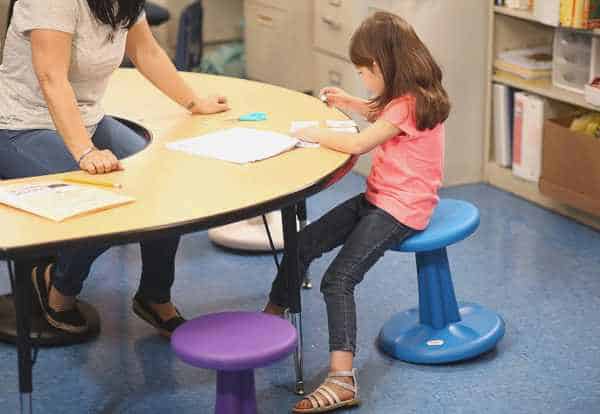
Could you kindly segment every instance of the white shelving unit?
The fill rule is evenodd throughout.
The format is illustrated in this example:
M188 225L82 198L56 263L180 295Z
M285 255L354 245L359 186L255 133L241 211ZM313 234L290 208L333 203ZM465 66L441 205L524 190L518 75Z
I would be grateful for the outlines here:
M537 183L529 182L514 176L509 168L503 168L494 161L493 147L491 83L500 83L545 97L555 102L581 108L600 111L600 107L596 107L587 103L582 94L575 93L553 86L550 80L529 81L505 72L493 70L493 61L498 52L505 50L539 45L545 43L550 44L556 27L548 25L537 20L532 12L510 9L505 7L493 6L490 10L488 68L488 79L485 134L484 159L485 180L492 185L526 199L539 205L600 230L600 216L594 216L567 206L545 196L539 191ZM600 32L595 30L592 34L600 36Z

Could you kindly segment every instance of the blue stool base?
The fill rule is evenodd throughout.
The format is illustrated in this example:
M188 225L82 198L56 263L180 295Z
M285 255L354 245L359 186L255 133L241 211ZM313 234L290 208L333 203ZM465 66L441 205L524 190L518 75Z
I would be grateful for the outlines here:
M501 317L494 312L480 305L472 303L461 303L459 307L460 321L449 324L440 329L435 329L428 325L421 324L419 320L419 309L413 309L394 315L383 327L379 336L379 344L383 351L397 359L418 364L441 364L469 359L491 350L504 335L505 325Z

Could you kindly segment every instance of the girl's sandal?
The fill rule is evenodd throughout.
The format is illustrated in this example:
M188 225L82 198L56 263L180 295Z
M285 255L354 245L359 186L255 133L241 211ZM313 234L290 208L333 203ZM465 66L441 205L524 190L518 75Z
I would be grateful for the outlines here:
M356 368L351 371L339 371L330 373L323 384L305 398L306 400L310 401L312 407L306 409L294 408L293 413L320 413L329 412L341 408L347 408L359 405L360 401L358 398L358 384L356 376ZM329 383L354 393L354 397L348 400L342 401L336 392L330 387L326 385ZM352 377L354 384L349 384L335 379L337 377Z

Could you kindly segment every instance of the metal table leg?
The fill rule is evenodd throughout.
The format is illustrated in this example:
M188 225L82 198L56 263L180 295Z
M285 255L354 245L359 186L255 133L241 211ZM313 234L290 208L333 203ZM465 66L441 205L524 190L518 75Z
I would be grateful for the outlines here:
M308 224L307 213L307 209L306 200L304 200L297 204L297 213L299 225L299 231L303 230ZM302 288L307 289L312 289L313 285L310 276L310 271L308 268L303 276Z
M31 272L34 264L30 262L17 262L15 268L15 303L17 330L17 339L19 382L21 413L32 413L32 359L30 333L31 329L31 295L32 291Z
M296 383L296 393L300 395L304 395L303 366L303 349L301 303L301 296L300 291L301 281L301 277L299 273L298 252L298 239L296 225L296 205L287 207L282 210L282 217L286 260L285 261L286 268L284 273L287 277L287 284L290 301L289 301L292 320L298 331L298 343L295 355Z

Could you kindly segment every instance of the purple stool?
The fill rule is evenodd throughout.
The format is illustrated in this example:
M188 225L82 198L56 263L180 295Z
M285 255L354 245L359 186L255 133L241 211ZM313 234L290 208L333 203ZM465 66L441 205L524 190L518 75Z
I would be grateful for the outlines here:
M269 365L289 355L295 350L297 343L297 334L295 328L287 321L278 317L256 312L224 312L196 318L181 325L172 335L171 344L178 357L185 362L197 367L217 370L217 392L215 410L215 414L256 414L257 410L253 369Z

